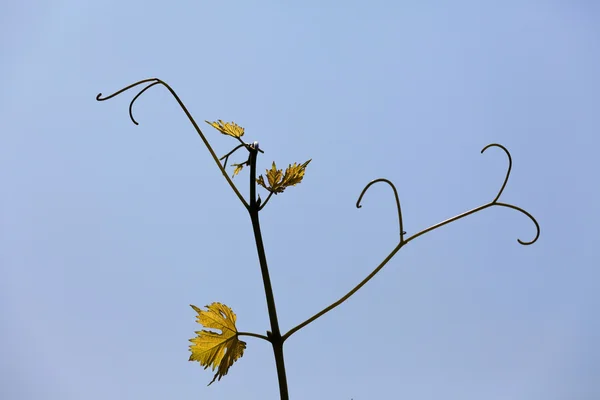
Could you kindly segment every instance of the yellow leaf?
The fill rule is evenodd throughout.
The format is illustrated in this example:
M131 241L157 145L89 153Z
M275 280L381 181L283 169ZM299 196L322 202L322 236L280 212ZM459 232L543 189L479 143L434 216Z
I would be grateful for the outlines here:
M235 325L236 320L236 316L230 308L223 304L216 302L206 306L207 312L193 305L190 306L198 313L197 322L206 328L219 330L221 333L206 330L196 331L197 336L189 341L193 343L190 347L191 355L188 361L198 361L206 369L210 366L214 372L217 367L217 371L209 385L213 383L216 379L220 380L222 376L226 375L232 364L242 356L246 347L246 343L238 339L238 332Z
M204 121L213 127L218 130L222 133L236 138L241 138L244 134L244 128L239 126L233 122L224 122L221 120L214 122Z
M242 164L234 164L230 165L235 167L232 178L233 177L234 177L242 170L245 165L245 163L240 163Z
M312 161L309 160L302 164L295 163L292 165L290 164L286 169L285 174L282 170L278 170L274 161L270 170L266 170L266 174L268 185L266 184L262 174L256 181L257 183L269 191L276 194L281 193L289 186L294 186L302 181L307 165Z

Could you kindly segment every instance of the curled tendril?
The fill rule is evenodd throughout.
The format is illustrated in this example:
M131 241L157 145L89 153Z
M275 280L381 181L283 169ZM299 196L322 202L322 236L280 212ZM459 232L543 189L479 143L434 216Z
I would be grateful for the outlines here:
M508 158L509 163L505 178L500 190L495 198L491 203L495 203L500 197L503 191L506 186L511 172L512 166L512 158L508 150L502 145L495 143L486 146L481 150L481 154L483 154L488 148L493 147L498 147L502 149L506 154Z
M504 203L494 202L494 205L510 208L518 211L526 215L535 224L536 230L536 234L533 240L529 241L530 242L525 242L519 239L516 240L522 245L530 245L536 242L538 239L540 235L540 227L536 219L529 213L523 209L519 207L509 204Z
M371 181L363 190L360 195L356 204L357 208L361 208L360 203L364 195L371 185L378 182L385 182L391 186L395 195L397 205L400 228L400 242L376 268L365 278L347 293L338 300L298 325L291 329L282 337L284 341L296 332L319 318L343 303L359 290L375 276L395 255L402 247L411 241L433 230L450 223L493 206L498 206L510 208L518 211L524 214L532 220L536 228L536 234L533 240L527 242L517 239L518 243L522 245L530 245L536 242L540 235L540 228L538 223L534 217L529 213L521 208L510 204L497 202L507 184L510 174L512 166L512 159L510 154L506 148L499 144L491 144L483 148L482 153L490 147L499 147L505 152L509 160L509 164L504 181L496 197L490 202L455 216L418 232L406 239L403 238L403 229L400 203L396 188L389 180L381 178Z
M101 101L109 100L110 99L134 87L147 82L152 82L140 91L131 101L129 105L129 114L130 118L135 125L140 125L133 116L132 107L135 102L145 91L149 89L153 86L164 83L157 78L151 78L149 79L141 80L118 91L106 97L102 97L102 93L100 93L96 96L96 100Z
M392 182L388 180L383 178L379 178L368 183L362 191L357 201L356 205L357 209L362 207L361 202L362 199L367 190L374 184L380 182L384 182L388 184L393 190L396 202L398 217L400 236L400 242L403 242L403 236L406 232L403 229L403 223L400 203L398 194L395 186Z
M160 82L155 82L150 84L140 91L131 101L129 107L129 114L130 118L135 125L139 125L138 122L134 119L133 114L133 110L132 110L134 102L147 90L151 88L153 86L160 84Z
M395 255L402 247L414 239L440 227L490 207L497 206L511 208L524 214L532 220L536 227L536 235L533 240L527 242L517 239L518 243L522 245L530 245L538 240L540 233L540 228L538 223L532 215L519 207L510 204L497 202L507 184L512 167L512 159L510 154L506 148L499 144L491 144L483 148L482 153L490 147L499 147L506 153L509 163L505 178L501 187L496 197L490 202L448 219L425 229L411 236L406 241L403 237L403 229L400 203L396 188L389 180L381 178L371 181L363 190L360 195L356 204L357 208L361 208L360 201L370 186L378 182L384 182L390 185L393 189L396 200L400 230L400 242L376 268L365 278L347 293L338 300L290 330L282 336L284 341L296 332L319 318L343 303L359 290L375 276Z

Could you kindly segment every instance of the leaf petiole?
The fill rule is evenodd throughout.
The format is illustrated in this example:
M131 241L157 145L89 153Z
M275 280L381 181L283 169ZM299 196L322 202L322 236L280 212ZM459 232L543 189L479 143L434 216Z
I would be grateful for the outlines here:
M237 332L237 335L240 336L249 336L258 338L271 342L270 338L264 335L256 334L257 333L243 332Z

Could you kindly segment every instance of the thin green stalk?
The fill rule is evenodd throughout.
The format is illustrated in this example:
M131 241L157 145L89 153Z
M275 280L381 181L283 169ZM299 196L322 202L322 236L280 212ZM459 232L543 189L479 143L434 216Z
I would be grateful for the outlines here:
M283 337L284 341L294 333L301 329L312 322L338 306L344 302L360 289L378 273L394 256L403 246L407 242L400 242L384 260L363 280L340 299L305 321L288 331Z
M248 208L252 223L263 281L268 310L271 329L268 333L268 337L272 344L276 365L281 400L289 400L286 374L283 351L283 339L280 332L272 287L269 274L263 241L260 227L259 216L260 205L256 200L256 162L258 153L257 149L250 149L250 204Z

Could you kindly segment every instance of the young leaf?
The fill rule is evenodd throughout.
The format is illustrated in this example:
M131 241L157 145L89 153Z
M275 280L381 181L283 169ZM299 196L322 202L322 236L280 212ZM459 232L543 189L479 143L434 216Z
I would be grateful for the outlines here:
M237 138L241 138L244 134L244 128L239 126L233 122L224 122L221 120L214 122L204 121L213 127L218 130L223 134L231 136Z
M302 181L304 176L306 167L311 161L311 159L300 165L294 163L293 165L289 165L285 172L282 182L282 185L286 187L290 186L294 186Z
M235 167L234 170L232 178L236 176L243 168L246 164L247 163L242 163L238 164L232 164L231 166Z
M213 383L216 379L220 380L222 376L225 376L233 363L243 356L244 349L246 348L246 343L238 339L238 332L235 325L236 320L236 316L230 308L223 304L215 302L205 307L209 310L204 311L193 305L190 306L198 313L197 322L207 328L220 330L221 333L206 330L196 331L197 336L189 341L193 343L190 347L191 355L188 361L198 361L206 369L211 365L213 372L217 367L217 371L209 385Z
M289 186L294 186L302 181L307 165L312 161L309 160L302 164L293 163L293 165L290 164L284 173L281 169L277 169L275 162L272 163L272 167L270 170L266 170L266 174L268 186L262 175L256 180L257 183L269 191L276 194L281 193Z

